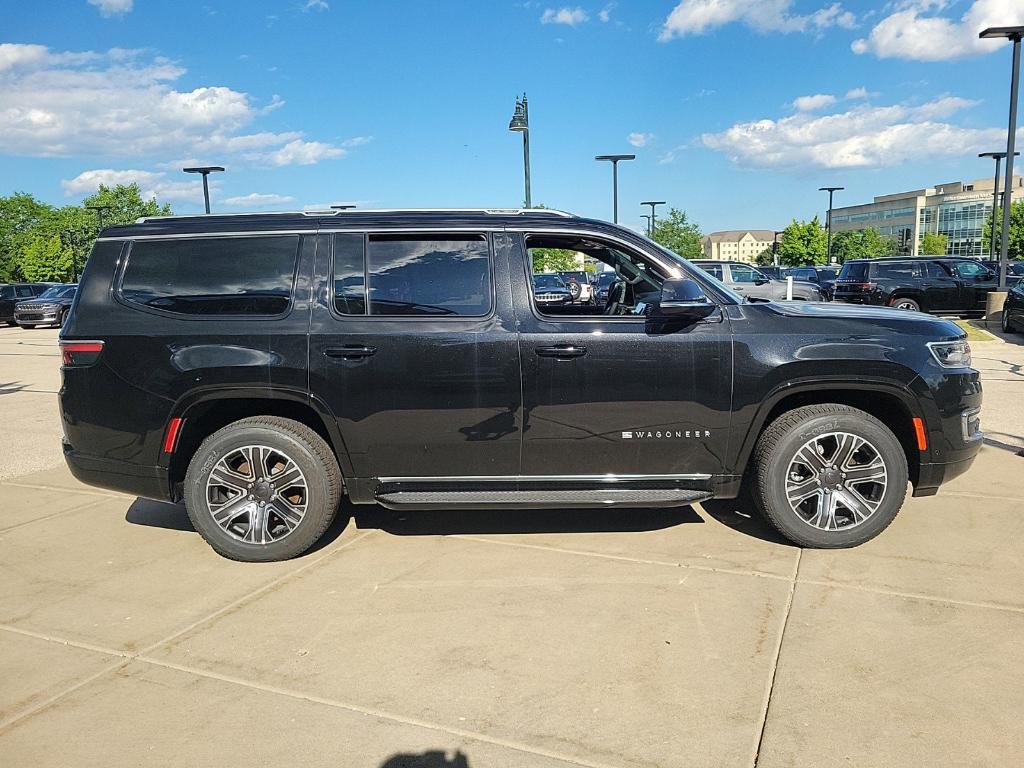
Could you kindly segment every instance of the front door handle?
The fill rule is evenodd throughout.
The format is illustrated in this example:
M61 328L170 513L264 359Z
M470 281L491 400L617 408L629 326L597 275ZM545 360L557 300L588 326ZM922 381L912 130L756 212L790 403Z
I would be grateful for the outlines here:
M568 359L581 357L586 355L587 351L585 347L570 345L559 345L555 346L537 347L536 354L542 357L552 357L558 359Z
M340 358L350 360L367 358L375 354L377 350L375 347L356 345L336 347L328 347L324 349L324 355L331 358Z

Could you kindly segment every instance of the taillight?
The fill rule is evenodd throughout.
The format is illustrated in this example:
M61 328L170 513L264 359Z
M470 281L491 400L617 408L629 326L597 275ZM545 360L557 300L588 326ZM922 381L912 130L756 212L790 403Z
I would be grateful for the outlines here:
M99 358L104 346L104 341L72 341L60 340L62 355L63 365L70 367L81 367L93 365Z

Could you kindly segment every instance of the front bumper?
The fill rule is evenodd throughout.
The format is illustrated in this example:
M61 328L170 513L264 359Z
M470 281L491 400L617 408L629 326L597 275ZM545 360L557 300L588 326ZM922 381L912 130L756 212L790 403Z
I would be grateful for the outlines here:
M54 310L44 312L36 311L32 312L16 311L14 315L14 319L19 325L24 324L54 324L58 322L59 311Z

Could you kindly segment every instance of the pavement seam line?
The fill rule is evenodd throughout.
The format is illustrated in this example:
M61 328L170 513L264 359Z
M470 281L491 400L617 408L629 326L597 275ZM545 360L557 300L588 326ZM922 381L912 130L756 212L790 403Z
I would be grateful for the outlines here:
M10 625L5 623L0 625L0 630L27 637L60 645L128 659L135 657L133 653L68 639L57 637Z
M790 581L790 585L784 610L784 614L769 673L761 713L760 726L755 744L751 763L753 768L757 768L761 752L773 694L783 642L791 613L802 560L802 549L798 549L794 571Z
M887 596L941 603L951 605L1024 614L1024 607L1020 607L986 602L962 600L929 595L921 593L914 593L875 587L865 586L847 583L813 579L801 579L800 583L804 584L851 590Z
M60 516L89 509L104 502L103 497L88 501L82 505L76 506L41 517L21 522L6 528L0 529L0 536L19 529L26 526L53 519Z
M285 573L269 582L219 608L211 613L176 631L170 635L144 648L137 653L136 658L147 654L189 632L205 623L212 621L229 611L238 607L321 563L325 560L377 532L376 528L357 533L348 541L330 550L313 560Z
M566 756L549 750L464 729L447 726L364 706L273 685L256 682L141 655L135 660L156 666L170 669L200 677L216 680L263 692L379 718L411 726L449 734L476 741L589 768L613 768L608 764L591 762L580 758Z
M748 570L721 568L696 564L627 557L623 555L616 555L544 545L505 541L483 538L461 534L450 534L446 537L474 542L532 549L551 552L619 561L637 564L652 565L676 568L684 568L699 571L770 579L782 581L790 581L791 577L778 575L755 570Z
M122 499L135 498L128 495L98 490L86 487L78 488L74 488L58 486L51 486L36 484L21 483L14 480L1 480L0 485L3 485L36 490L57 491L87 495L101 496L105 498Z

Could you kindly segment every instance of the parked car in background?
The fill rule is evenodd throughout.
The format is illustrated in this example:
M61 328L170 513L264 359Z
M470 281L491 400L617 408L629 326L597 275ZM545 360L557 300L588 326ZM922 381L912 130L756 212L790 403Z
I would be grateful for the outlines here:
M845 263L836 282L835 299L849 303L889 306L899 309L941 314L973 316L984 314L987 294L998 287L997 275L975 260L955 257L894 257L866 260L850 260Z
M558 273L564 281L567 288L572 295L573 301L577 301L583 303L591 303L594 299L594 291L590 281L590 275L584 271L563 271Z
M606 305L608 299L609 291L610 287L616 278L614 271L604 271L597 274L592 284L595 294L595 303L600 306Z
M0 322L5 322L11 326L16 325L15 314L15 306L20 300L35 298L54 284L51 283L16 283L12 284L0 284Z
M1004 332L1009 333L1016 333L1024 331L1024 282L1019 282L1010 288L1002 310L1001 325Z
M835 282L838 276L839 268L822 266L809 266L807 267L797 267L786 270L786 274L797 280L812 282L819 285L826 300L833 300Z
M15 320L18 325L24 328L33 328L38 325L59 326L63 325L74 299L77 289L77 284L58 284L50 287L33 299L18 302L15 306Z
M562 304L567 304L573 302L573 296L560 275L556 273L549 274L537 274L533 275L534 292L537 303L548 306Z
M1012 286L1024 280L1024 262L1018 261L1010 261L1008 264L1007 285ZM1000 266L998 260L982 260L980 263L998 276Z
M757 269L766 276L775 280L785 280L784 268L777 266L767 265L769 266L757 266Z
M692 263L714 276L730 288L744 296L774 300L785 300L788 294L788 286L786 280L773 280L758 269L746 263L720 260L693 260ZM793 280L793 301L821 301L824 295L818 286L809 282Z

